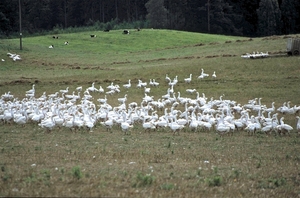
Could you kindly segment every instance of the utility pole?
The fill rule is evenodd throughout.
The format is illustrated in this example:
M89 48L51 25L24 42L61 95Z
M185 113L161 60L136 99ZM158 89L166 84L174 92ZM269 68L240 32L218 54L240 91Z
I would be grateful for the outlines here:
M21 17L21 0L19 0L19 24L20 38L20 50L22 50L22 32Z

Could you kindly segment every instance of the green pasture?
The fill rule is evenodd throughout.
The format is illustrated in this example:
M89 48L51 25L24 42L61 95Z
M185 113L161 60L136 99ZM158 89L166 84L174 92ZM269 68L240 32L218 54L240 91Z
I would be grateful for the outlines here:
M101 124L96 125L92 133L81 130L75 133L63 128L47 133L36 124L28 123L25 127L0 123L0 196L40 196L139 197L294 197L300 196L300 172L299 168L300 156L300 140L296 133L296 122L295 115L278 115L285 118L285 122L295 128L290 136L267 136L261 133L249 137L246 132L238 131L232 136L221 137L213 131L190 132L188 128L175 137L167 128L145 133L140 125L135 125L130 134L125 136L117 125L109 133ZM195 98L195 94L188 94L185 89L194 88L209 99L233 100L242 105L255 98L261 98L262 103L269 107L273 101L277 109L289 100L291 106L300 106L300 95L299 82L300 72L299 57L277 56L261 59L242 59L241 54L256 52L267 52L271 55L284 54L288 37L296 37L297 35L248 38L185 32L169 30L143 29L139 31L132 29L129 35L122 34L123 30L113 30L109 32L98 31L55 35L59 39L53 39L51 35L23 38L23 49L19 50L19 39L0 39L0 59L6 60L0 62L0 95L10 92L19 100L25 99L25 93L35 83L36 97L40 97L43 93L52 94L68 86L71 93L79 86L88 87L94 82L96 88L103 87L107 92L106 87L112 83L120 85L121 92L108 97L108 103L114 106L119 105L117 99L128 93L128 103L133 102L141 103L145 91L136 87L139 79L145 82L154 79L161 84L157 87L151 87L150 95L156 100L166 93L168 85L165 80L166 74L172 79L178 76L179 82L174 88L177 97L179 91L181 96ZM19 54L23 60L14 62L7 56L7 52ZM202 69L211 76L201 80L197 79ZM103 98L105 94L92 93L96 105L98 98ZM122 86L131 79L132 87L127 90ZM183 82L191 73L193 78L190 84ZM212 79L211 75L216 70L217 79ZM98 36L91 39L91 33ZM54 45L54 49L49 49L49 45ZM70 45L63 45L66 40Z

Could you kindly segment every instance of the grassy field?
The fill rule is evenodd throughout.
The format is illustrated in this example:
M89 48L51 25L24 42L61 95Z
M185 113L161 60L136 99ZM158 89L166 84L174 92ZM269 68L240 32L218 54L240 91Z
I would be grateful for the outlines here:
M24 126L0 123L0 146L1 165L0 196L50 196L71 197L76 196L147 197L296 197L300 195L300 172L299 168L300 156L300 140L296 132L296 115L279 114L278 118L284 117L287 124L295 128L289 136L272 135L268 136L259 132L250 137L245 131L236 131L233 136L219 136L214 130L193 132L187 128L183 129L179 135L175 135L168 129L160 129L146 133L140 124L135 124L129 135L125 135L118 126L113 126L111 133L98 122L91 133L83 129L73 133L67 128L54 128L50 134L35 123L28 123ZM187 94L186 89L195 89L208 98L236 101L242 105L255 98L262 98L260 102L270 108L273 101L277 109L290 100L290 106L300 106L299 78L300 70L298 57L273 57L262 59L242 59L240 55L256 51L277 54L286 50L286 36L277 36L261 38L246 38L162 30L145 29L141 31L131 30L129 35L123 35L122 31L96 32L57 35L60 39L53 39L51 35L27 38L23 38L23 50L19 50L19 39L0 40L0 59L6 59L0 62L0 95L10 92L18 100L25 98L25 92L35 84L36 98L40 97L43 93L52 94L68 87L71 93L77 86L90 87L94 81L96 89L101 85L104 89L112 83L120 85L120 93L107 96L108 103L114 107L119 105L118 98L128 95L127 104L134 102L141 103L145 91L136 87L139 79L145 82L154 79L161 84L157 87L151 87L150 95L156 100L165 94L169 86L165 80L166 74L172 79L178 76L178 83L173 87L177 96L179 91L183 97L196 98L196 94ZM22 60L14 62L6 56L7 52L20 54ZM96 99L104 97L104 93L92 93L94 104L99 105ZM201 80L197 80L202 68L210 76ZM183 80L193 73L193 79L189 85ZM132 87L127 90L122 85L127 83L131 78ZM211 75L216 70L217 79L212 79ZM180 104L177 108L184 111L184 105ZM97 38L91 38L89 34L96 34ZM249 114L257 116L257 112L253 111ZM48 45L54 45L54 49L49 49ZM66 40L70 45L63 45ZM163 111L156 112L162 116ZM1 112L5 106L0 106Z

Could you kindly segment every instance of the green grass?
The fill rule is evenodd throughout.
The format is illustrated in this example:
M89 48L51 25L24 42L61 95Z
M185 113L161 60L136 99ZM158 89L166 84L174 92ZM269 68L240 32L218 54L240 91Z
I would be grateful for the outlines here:
M0 123L0 132L0 196L56 196L71 197L75 196L150 197L210 197L259 197L297 197L300 193L300 184L298 164L300 160L299 150L300 140L294 130L290 136L266 136L260 133L250 136L244 131L237 132L232 136L221 137L213 132L183 130L177 137L168 130L162 129L145 134L139 123L132 129L130 135L126 135L115 125L110 133L98 123L90 134L82 129L75 133L65 128L55 129L49 134L32 122L23 127L15 124L9 125ZM89 87L93 81L97 89L101 85L104 89L113 82L121 87L121 93L108 97L108 103L114 106L119 105L117 99L127 93L129 102L141 102L144 92L136 87L139 78L144 81L155 78L161 85L157 88L151 88L151 95L156 99L165 94L168 86L165 80L166 73L173 79L177 74L179 81L174 88L176 92L180 91L182 96L194 98L197 96L185 93L187 88L195 88L200 94L204 93L208 98L233 100L244 105L251 99L262 97L262 103L270 107L273 100L277 108L289 100L292 106L300 104L299 83L299 57L281 57L251 60L242 59L240 55L248 52L259 51L274 53L286 50L286 37L252 38L252 42L246 38L173 31L145 29L139 32L132 30L129 35L123 35L121 30L108 32L90 32L58 35L60 39L52 39L52 35L23 38L23 51L19 50L19 39L0 40L0 59L4 58L6 62L0 62L0 95L9 91L20 100L25 97L25 91L30 90L32 83L36 84L36 97L41 96L45 92L51 94L67 87L72 91L78 86ZM196 79L202 69L211 75L216 70L217 79L207 78L201 81ZM22 61L13 62L6 55L7 51L21 54ZM285 122L295 127L295 115L278 115L285 118ZM193 73L193 81L188 85L182 80ZM131 80L132 88L127 91L121 86ZM105 94L93 93L94 101L98 106L96 98L103 98ZM89 34L97 34L97 38L90 38ZM56 47L53 50L47 47L52 44ZM69 41L69 45L65 46L63 41ZM178 109L185 108L181 104Z

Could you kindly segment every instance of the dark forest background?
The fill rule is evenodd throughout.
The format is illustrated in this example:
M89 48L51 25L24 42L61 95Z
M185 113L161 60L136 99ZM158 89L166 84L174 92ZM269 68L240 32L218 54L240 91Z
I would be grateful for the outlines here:
M119 24L128 24L129 28L154 28L169 29L198 32L230 35L251 36L263 36L289 34L300 32L300 0L20 0L22 19L22 31L30 34L34 34L53 30L54 28L65 29L72 27L85 27L92 26L101 29L114 29ZM0 34L3 36L8 36L19 31L19 0L0 0Z

